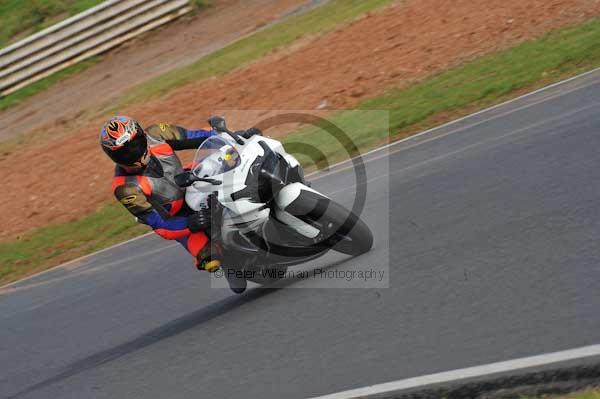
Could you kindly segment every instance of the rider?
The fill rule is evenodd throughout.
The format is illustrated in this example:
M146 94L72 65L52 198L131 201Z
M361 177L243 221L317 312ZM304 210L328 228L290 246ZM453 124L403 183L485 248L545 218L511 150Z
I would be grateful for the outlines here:
M183 165L173 150L195 149L207 138L216 134L212 129L188 130L182 127L163 123L149 126L144 130L138 122L126 116L117 116L107 121L102 128L100 135L100 143L104 151L116 164L115 175L112 186L115 197L142 223L148 225L160 236L169 240L177 240L196 260L196 267L200 270L212 272L220 267L219 248L211 248L207 232L210 228L210 210L206 208L194 213L185 203L185 189L178 186L173 177L184 171ZM258 129L253 128L239 133L244 139L261 132Z

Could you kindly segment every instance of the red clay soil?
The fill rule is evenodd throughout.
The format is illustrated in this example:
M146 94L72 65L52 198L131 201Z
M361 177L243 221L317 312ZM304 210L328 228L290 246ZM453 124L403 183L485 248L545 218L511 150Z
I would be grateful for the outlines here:
M196 128L215 109L314 109L326 100L328 109L347 108L392 86L401 86L478 56L543 34L551 30L585 20L600 13L600 2L593 0L457 0L450 3L445 0L404 0L387 9L368 15L334 32L312 39L304 39L301 43L220 78L192 83L176 91L168 97L124 110L124 114L132 115L147 124L160 120ZM3 193L0 205L4 212L4 226L0 238L8 239L26 230L53 222L69 221L92 211L100 204L112 198L110 187L112 166L98 147L97 135L101 119L66 136L23 149L0 160L0 169L4 171Z
M189 64L239 38L277 20L310 4L310 0L213 0L211 7L201 10L195 15L187 16L133 40L106 54L101 61L81 73L74 75L38 94L21 105L0 112L0 141L15 134L38 130L49 124L71 120L86 111L94 109L121 95L125 90L173 69Z

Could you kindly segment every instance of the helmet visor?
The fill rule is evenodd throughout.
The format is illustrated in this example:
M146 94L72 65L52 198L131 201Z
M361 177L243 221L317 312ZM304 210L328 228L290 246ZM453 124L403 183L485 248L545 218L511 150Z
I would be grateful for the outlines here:
M140 162L148 150L148 147L146 135L138 133L132 140L126 143L123 147L111 152L111 157L116 163L127 166L132 166L138 162Z

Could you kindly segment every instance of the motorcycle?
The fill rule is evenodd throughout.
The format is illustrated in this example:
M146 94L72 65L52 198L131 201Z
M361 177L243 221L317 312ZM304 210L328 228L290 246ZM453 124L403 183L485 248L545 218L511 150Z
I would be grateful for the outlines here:
M267 285L283 277L288 268L317 258L332 250L355 257L370 250L373 243L372 233L368 226L354 213L312 188L305 180L302 167L296 158L286 152L281 142L261 135L254 135L246 139L228 129L222 117L212 117L208 122L218 134L205 140L197 150L190 170L176 176L176 184L186 188L185 200L190 208L197 211L203 208L210 208L212 217L211 240L214 249L219 251L223 273L233 291L239 294L245 290L247 281Z

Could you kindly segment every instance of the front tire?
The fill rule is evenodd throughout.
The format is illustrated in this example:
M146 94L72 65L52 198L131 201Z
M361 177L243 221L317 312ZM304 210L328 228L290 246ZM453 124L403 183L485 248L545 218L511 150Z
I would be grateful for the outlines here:
M334 243L332 249L348 255L357 256L367 252L372 248L373 242L373 236L369 227L357 215L332 200L329 205L328 211L323 217L333 221L334 226L337 222L343 224L334 232L330 238L331 242Z
M367 252L372 248L373 236L369 227L354 213L332 200L312 190L300 190L299 196L284 208L287 213L318 229L321 233L318 239L318 244L326 244L334 250L348 255L357 256Z

